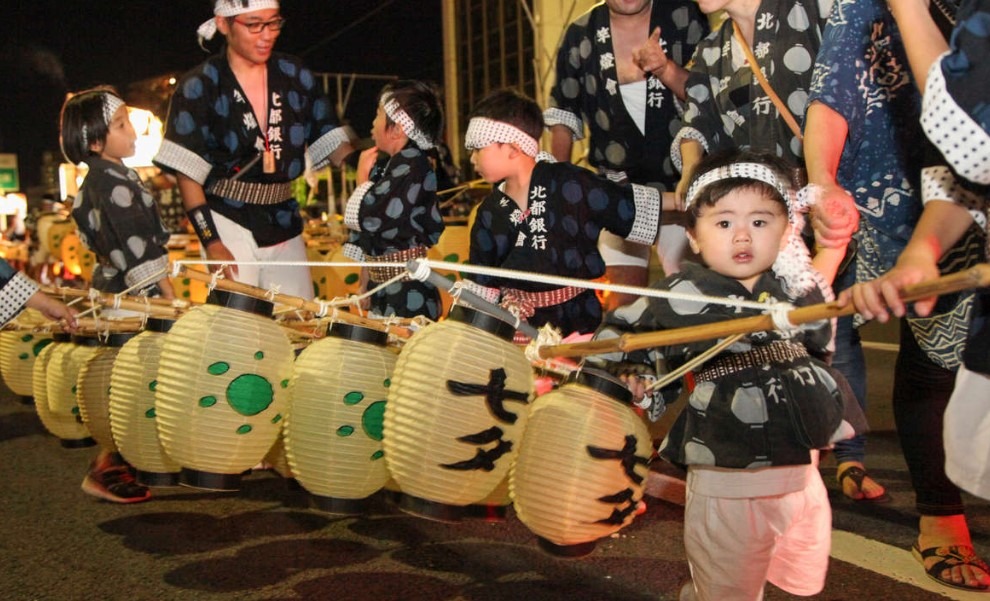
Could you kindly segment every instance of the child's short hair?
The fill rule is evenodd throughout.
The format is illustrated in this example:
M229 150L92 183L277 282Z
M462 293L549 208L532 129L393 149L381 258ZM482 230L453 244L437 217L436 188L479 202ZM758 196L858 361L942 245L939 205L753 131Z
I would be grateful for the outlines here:
M444 129L444 119L442 106L437 88L430 83L417 80L399 80L389 83L384 86L379 97L379 101L387 97L395 100L399 107L411 119L416 130L422 133L431 147L439 144ZM387 115L387 125L392 126L396 125L392 117ZM412 135L407 131L407 135L421 146L423 145ZM398 124L405 129L403 124Z
M490 93L479 102L470 113L469 118L479 117L509 124L538 141L542 134L544 127L542 111L537 103L527 96L513 89L505 88Z
M90 149L90 145L94 143L105 144L112 112L108 117L107 113L110 108L125 105L119 94L112 86L100 86L73 94L63 103L60 116L60 146L65 157L74 164L82 162L89 156L93 156L97 154Z
M770 199L779 201L787 212L789 196L798 187L794 179L794 169L786 160L771 154L734 148L714 153L705 157L695 166L686 198L687 208L687 228L694 228L702 208L714 206L719 200L731 192L742 189L752 190L761 193ZM735 173L729 173L730 166L754 165L763 167L770 172L769 181L748 175L745 168L738 169L732 168ZM717 171L722 171L723 175L713 179L712 175Z

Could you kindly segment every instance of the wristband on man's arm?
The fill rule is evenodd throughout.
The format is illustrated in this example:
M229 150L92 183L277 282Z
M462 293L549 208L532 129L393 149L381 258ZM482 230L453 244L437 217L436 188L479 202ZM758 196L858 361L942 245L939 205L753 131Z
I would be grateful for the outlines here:
M208 206L204 204L190 209L186 212L196 234L204 248L211 242L221 240L213 220L211 212Z

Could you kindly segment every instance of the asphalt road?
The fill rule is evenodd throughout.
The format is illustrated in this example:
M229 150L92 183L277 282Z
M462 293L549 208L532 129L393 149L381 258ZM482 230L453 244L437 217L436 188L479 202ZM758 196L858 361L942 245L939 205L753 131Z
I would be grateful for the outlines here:
M305 599L399 601L424 600L629 601L673 599L689 574L681 541L682 507L649 498L647 512L615 536L599 542L593 553L581 559L561 559L541 551L530 531L511 513L499 523L474 518L453 524L430 521L403 513L379 499L365 517L338 517L311 508L307 493L288 490L284 479L267 470L247 476L239 493L210 493L184 488L157 489L151 502L126 506L97 501L78 489L94 449L66 450L43 429L31 405L25 405L3 386L0 401L0 600L298 600ZM885 506L849 503L837 493L832 466L821 468L833 499L835 536L826 590L813 599L888 600L906 601L948 598L954 591L931 584L907 551L917 531L913 496L894 436L876 433L869 448L872 471L889 488L894 500ZM977 549L990 556L990 503L967 498ZM767 600L796 599L769 586ZM954 599L980 598L984 596L955 594Z

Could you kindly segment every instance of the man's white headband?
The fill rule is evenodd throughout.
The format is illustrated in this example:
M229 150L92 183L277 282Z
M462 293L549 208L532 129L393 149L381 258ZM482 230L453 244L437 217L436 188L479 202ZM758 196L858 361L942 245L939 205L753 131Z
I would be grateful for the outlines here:
M214 16L227 17L233 17L242 14L259 10L270 9L279 9L279 0L217 0L214 11ZM217 31L215 18L211 18L199 26L197 30L200 39L208 40L213 38Z
M686 195L685 202L685 209L693 205L699 195L704 188L718 181L734 178L750 179L765 183L775 188L787 203L789 214L793 203L793 192L789 183L780 180L774 170L764 164L756 163L734 163L705 172L692 183Z
M120 107L125 106L124 101L115 95L103 92L99 94L102 98L102 111L105 125L109 126L114 115ZM83 145L88 147L89 143L88 136L89 132L87 127L83 126L81 134Z
M380 103L389 119L395 123L399 124L406 136L413 140L421 150L429 150L434 147L434 143L429 137L416 127L415 123L412 119L401 107L391 94L387 93L382 96Z
M509 124L482 117L475 117L470 120L465 136L465 145L468 150L477 150L495 143L505 143L516 144L523 153L535 158L539 151L538 141L521 130Z

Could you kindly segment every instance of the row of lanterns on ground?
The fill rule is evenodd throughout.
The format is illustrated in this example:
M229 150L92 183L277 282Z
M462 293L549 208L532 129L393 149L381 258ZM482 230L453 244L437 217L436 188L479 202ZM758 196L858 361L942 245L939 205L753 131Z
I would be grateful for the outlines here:
M34 397L40 421L67 447L97 445L120 453L136 468L139 481L149 485L183 485L216 490L238 489L241 475L283 445L289 471L322 509L338 513L360 513L370 497L388 485L397 487L400 509L435 519L457 519L468 506L481 503L507 485L516 516L539 537L541 545L555 553L573 555L588 553L598 540L630 524L642 493L652 447L645 425L629 406L629 392L610 375L585 369L553 392L534 398L533 371L521 348L512 344L513 326L485 313L458 306L447 319L416 331L398 354L388 348L385 332L337 322L296 356L287 337L272 319L272 303L236 293L214 291L208 304L197 306L175 321L149 319L143 332L96 337L43 336L27 330L0 332L0 372L15 394Z

